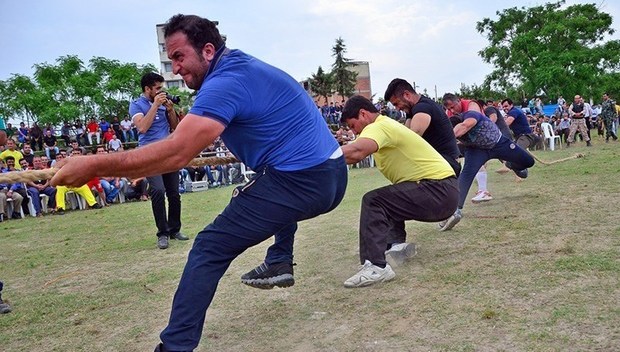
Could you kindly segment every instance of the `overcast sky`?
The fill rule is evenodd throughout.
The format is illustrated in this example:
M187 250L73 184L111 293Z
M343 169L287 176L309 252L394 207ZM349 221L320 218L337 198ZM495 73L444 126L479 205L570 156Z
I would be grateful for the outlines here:
M398 77L417 82L419 92L427 88L431 97L437 85L437 95L458 90L461 84L480 84L491 69L477 54L488 42L475 29L476 23L486 17L496 18L496 11L512 7L541 5L546 1L522 1L490 0L474 1L449 0L441 1L419 0L414 1L400 0L307 0L227 1L215 0L83 1L60 0L54 1L0 0L0 42L3 53L0 57L0 80L5 80L15 73L32 76L34 63L53 63L60 56L77 54L86 64L94 55L141 64L151 63L160 68L155 27L177 13L194 14L218 21L221 33L227 35L227 46L242 50L287 72L299 81L309 77L320 66L329 71L332 61L331 50L336 38L342 37L347 47L347 58L370 62L372 90L380 98L391 79ZM614 16L613 28L619 29L620 1L599 1L602 10Z

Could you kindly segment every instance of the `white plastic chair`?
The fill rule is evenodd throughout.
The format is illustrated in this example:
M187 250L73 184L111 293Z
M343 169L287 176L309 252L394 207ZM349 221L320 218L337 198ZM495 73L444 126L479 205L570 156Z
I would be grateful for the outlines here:
M560 148L562 148L561 137L559 136L554 134L553 128L550 123L543 122L542 124L541 122L541 128L544 134L545 143L548 139L550 150L554 151L555 149L555 140L557 139L558 142L560 146ZM547 144L543 143L543 148L546 149L546 145Z

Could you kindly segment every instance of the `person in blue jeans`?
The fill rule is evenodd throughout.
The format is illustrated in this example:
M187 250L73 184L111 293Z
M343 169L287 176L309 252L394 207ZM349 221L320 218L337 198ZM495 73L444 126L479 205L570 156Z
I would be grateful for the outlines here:
M505 160L505 166L513 171L519 178L526 178L528 174L528 169L535 164L534 158L524 149L511 140L504 136L495 123L486 116L478 112L468 111L460 115L456 115L451 118L454 127L453 131L456 137L464 146L464 165L459 178L459 200L458 207L455 213L445 221L440 223L440 231L446 231L451 229L462 219L462 210L469 190L477 172L483 164L492 159Z
M175 74L181 75L190 89L197 90L194 105L169 137L130 151L69 159L62 164L52 180L52 184L81 185L96 176L125 176L130 178L180 170L220 135L231 154L257 173L248 184L234 188L230 202L222 212L196 236L174 298L168 326L161 332L156 351L192 351L198 346L202 333L206 312L214 296L219 281L233 260L247 249L273 237L275 242L268 248L264 262L242 276L241 281L252 287L266 289L293 286L293 247L298 222L329 212L341 202L347 186L347 167L341 150L311 98L299 83L285 72L241 51L227 48L215 24L207 19L196 16L179 14L172 17L163 28L167 51Z

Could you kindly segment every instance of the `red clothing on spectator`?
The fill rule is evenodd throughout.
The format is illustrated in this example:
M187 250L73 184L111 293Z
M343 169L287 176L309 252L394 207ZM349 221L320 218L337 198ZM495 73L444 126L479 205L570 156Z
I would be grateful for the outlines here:
M114 131L112 129L108 129L104 134L103 136L106 144L111 140L112 140L114 135L115 135Z
M100 183L100 181L99 177L96 177L87 183L88 188L92 190L94 187L100 195L104 195L105 194L103 189Z
M87 128L88 132L96 133L99 129L99 125L95 122L90 122L89 124L88 122Z

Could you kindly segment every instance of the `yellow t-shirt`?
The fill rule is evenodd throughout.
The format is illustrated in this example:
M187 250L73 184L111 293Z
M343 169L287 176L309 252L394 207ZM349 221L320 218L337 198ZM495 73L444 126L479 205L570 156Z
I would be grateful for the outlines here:
M15 169L17 170L21 170L21 165L19 165L19 160L23 158L23 157L22 153L18 150L11 151L7 149L0 153L0 159L5 160L6 160L6 157L11 156L13 156L15 160Z
M419 135L400 123L383 115L379 115L374 122L366 126L359 136L361 138L368 138L374 140L378 146L378 150L374 154L375 163L382 174L394 184L409 181L417 181L425 179L438 180L455 175L454 171L447 161L429 144Z

